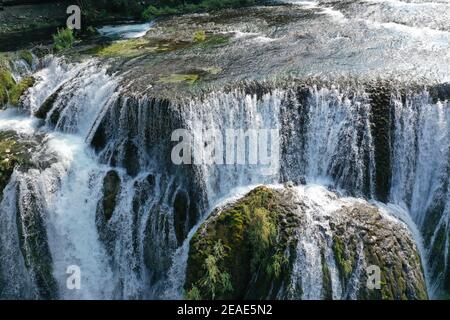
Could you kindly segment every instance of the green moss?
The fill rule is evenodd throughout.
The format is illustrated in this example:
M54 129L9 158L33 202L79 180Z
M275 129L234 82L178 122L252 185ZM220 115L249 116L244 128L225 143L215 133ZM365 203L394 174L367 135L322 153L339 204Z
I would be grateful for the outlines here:
M120 191L120 185L121 181L119 175L113 170L108 172L103 181L103 201L102 199L104 219L109 222L113 214L116 207L117 197Z
M203 48L214 47L223 45L228 44L231 38L230 36L224 35L212 35L206 37L205 40L196 43Z
M222 68L216 67L210 67L202 69L203 71L208 73L214 75L220 74L222 72Z
M444 224L438 231L431 248L430 257L432 268L432 272L435 279L445 272L445 248L447 236L446 233L446 227Z
M254 190L235 204L209 219L197 232L191 239L185 288L187 293L198 290L201 299L209 299L213 298L222 299L241 299L245 297L260 299L268 296L273 286L285 273L289 260L286 255L287 244L280 235L280 213L274 191L263 186ZM211 256L216 256L213 249L218 241L223 245L224 255L219 259L214 259L221 274L229 275L229 283L228 290L223 290L214 296L202 280L211 263Z
M9 94L8 93L15 85L14 79L12 77L11 73L5 68L0 67L0 108L4 106L8 102L8 98Z
M10 177L13 172L14 168L19 165L25 165L29 163L29 157L27 152L28 146L27 144L18 142L16 135L12 132L4 131L0 131L0 201L2 194L3 190L9 181Z
M324 252L322 250L321 256L322 272L323 286L322 290L322 294L325 300L331 300L333 299L332 292L332 287L331 272L326 261Z
M24 78L9 91L9 99L11 104L15 106L17 106L19 103L21 97L25 92L28 89L33 86L35 82L35 78L31 76Z
M14 79L13 79L12 75L8 70L4 69L0 69L0 82L5 89L8 90L9 90L14 87L15 83Z
M149 44L148 40L141 38L137 39L134 39L119 41L107 46L103 47L97 47L86 53L91 53L100 56L106 57L129 56L134 56L149 50Z
M196 31L193 38L193 41L198 43L203 42L206 40L206 34L204 30L198 30L200 31Z
M25 61L26 61L29 66L32 66L33 62L33 56L31 52L27 50L24 50L19 53L19 57Z
M354 256L350 255L350 250L347 250L345 245L341 237L334 235L333 238L333 244L332 248L334 255L335 261L338 268L342 283L346 286L347 285L353 271L354 263Z
M201 300L201 297L199 289L194 285L189 291L185 293L185 296L187 300Z
M163 76L159 79L159 83L169 84L173 84L184 83L191 85L195 83L199 79L199 75L197 74L170 74L172 75Z
M164 39L154 39L141 38L137 39L133 39L118 41L108 45L99 46L86 50L81 53L85 54L94 55L102 57L112 58L119 57L127 57L129 58L151 53L162 53L169 52L184 48L191 44L190 42Z

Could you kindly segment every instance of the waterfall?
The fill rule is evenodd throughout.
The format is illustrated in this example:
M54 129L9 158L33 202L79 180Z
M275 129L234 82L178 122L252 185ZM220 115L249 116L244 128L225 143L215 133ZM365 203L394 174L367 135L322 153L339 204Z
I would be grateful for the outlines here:
M240 84L231 90L217 90L195 98L187 97L176 102L128 93L120 77L111 73L95 59L72 64L54 56L42 62L43 68L33 75L38 80L22 100L23 107L32 115L27 116L1 111L0 120L1 130L19 130L23 136L42 135L41 148L34 157L35 167L25 170L16 170L4 191L0 209L0 228L3 235L22 223L24 231L30 230L27 218L38 222L42 254L36 255L37 248L23 241L24 235L12 233L8 239L2 236L0 244L2 282L7 284L1 295L7 297L82 299L112 299L180 298L190 238L212 210L225 199L232 199L255 185L293 182L297 184L320 185L350 196L389 202L386 211L393 214L391 204L410 214L412 229L416 223L423 236L427 254L444 237L442 258L445 268L441 271L431 262L430 273L438 284L447 270L449 199L448 149L449 145L448 102L436 101L430 90L412 91L405 95L396 90L381 93L364 84L340 85L290 83L277 89ZM330 271L333 299L356 297L358 271L345 287L340 281L331 248L332 240L326 220L335 210L335 203L324 196L324 189L299 189L298 197L309 204L305 217L305 231L300 234L292 283L298 282L303 289L301 297L305 299L323 298L323 270L319 267L325 264ZM229 149L225 139L231 130L242 132L275 130L278 134L260 148L266 151L279 142L280 150L272 154L276 159L269 167L250 163L174 165L170 154L177 142L170 139L176 129L187 129L194 137L193 142L203 153L210 145L201 139L207 132L215 132L224 152L216 148L217 159L225 160L227 152L238 152L236 144ZM68 290L66 283L68 266L77 265L81 271L81 290ZM47 271L29 264L33 261L51 265ZM246 158L252 153L246 149Z
M394 124L395 128L394 135L392 178L392 185L390 193L390 201L399 205L409 211L412 218L424 235L425 245L428 251L434 282L431 286L436 289L443 276L448 272L448 247L449 231L448 227L449 217L449 170L450 126L450 114L447 101L433 101L428 91L416 93L409 93L402 99L398 95L393 97ZM439 249L440 252L434 252L433 248L440 240L445 245ZM439 262L443 265L441 270L437 270Z

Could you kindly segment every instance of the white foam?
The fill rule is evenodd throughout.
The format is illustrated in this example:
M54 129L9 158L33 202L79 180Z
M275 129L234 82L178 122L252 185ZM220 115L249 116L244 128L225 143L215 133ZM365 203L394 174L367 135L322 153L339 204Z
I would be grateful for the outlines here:
M99 33L104 36L116 38L121 39L126 39L139 38L145 35L153 26L155 22L146 22L148 23L136 24L112 25L102 27L98 29Z
M16 109L7 109L5 110L0 110L0 130L4 131L9 130L15 131L19 133L30 135L36 131L39 122L38 119L30 117L28 114L21 112Z

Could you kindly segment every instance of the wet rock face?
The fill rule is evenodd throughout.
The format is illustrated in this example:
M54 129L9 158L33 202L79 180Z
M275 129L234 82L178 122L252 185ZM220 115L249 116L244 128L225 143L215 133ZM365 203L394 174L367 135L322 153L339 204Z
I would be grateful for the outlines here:
M363 201L341 199L333 192L306 186L280 189L257 188L239 200L223 208L218 208L199 229L192 239L189 254L185 287L188 298L251 299L279 298L286 299L427 299L427 293L419 254L410 233L405 225L378 208ZM379 287L370 287L372 268L380 270Z
M387 201L391 182L389 177L391 176L386 173L391 172L391 136L392 124L390 107L391 105L391 89L388 84L379 82L374 86L368 89L371 101L372 111L372 124L371 129L374 142L376 169L375 167L375 191L377 199L381 201Z
M43 205L40 198L32 177L27 177L18 183L17 188L17 215L16 219L20 248L26 267L30 273L32 281L35 287L33 294L33 299L56 299L58 296L58 291L57 284L53 276L53 263L51 253L49 247L45 225Z
M115 171L109 171L105 177L104 180L103 195L104 193L103 204L104 216L107 221L111 218L115 208L116 204L116 199L118 194L120 190L120 179L118 175Z
M36 142L26 138L19 137L15 132L9 131L0 131L0 200L1 202L3 190L9 181L11 175L16 167L19 167L24 170L32 166L31 159L31 153L36 147Z
M344 298L375 299L403 300L410 299L427 299L427 292L422 269L420 256L417 250L415 243L406 227L397 221L392 221L375 207L362 204L356 204L352 206L345 206L336 213L337 219L333 219L331 226L333 234L333 252L343 287L347 294ZM358 269L358 263L366 270L371 267L380 267L381 285L380 290L371 290L367 287L369 272L363 272L359 275L359 279L355 279L354 270ZM355 281L360 284L355 287Z
M108 227L108 223L112 216L116 207L118 194L119 194L121 186L121 181L119 176L116 171L112 170L106 174L103 180L103 195L99 202L97 207L96 218L96 222L100 237L107 247L109 248L108 244L112 241L114 237L113 233Z

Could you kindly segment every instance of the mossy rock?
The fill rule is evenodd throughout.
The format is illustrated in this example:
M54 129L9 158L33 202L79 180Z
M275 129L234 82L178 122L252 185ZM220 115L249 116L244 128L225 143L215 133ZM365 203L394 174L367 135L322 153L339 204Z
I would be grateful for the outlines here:
M345 215L345 219L336 220L336 224L333 229L333 249L335 260L344 290L347 295L351 290L356 291L357 299L386 300L422 300L428 298L427 290L420 256L411 234L404 224L391 218L387 219L377 207L369 205L355 204L351 206L346 206L339 211L339 215ZM381 280L379 289L372 289L367 286L368 274L367 269L371 266L379 267ZM359 285L355 287L354 283L355 277ZM359 274L355 273L358 268L360 270ZM352 298L349 296L344 295L344 298Z
M17 106L19 105L20 99L25 92L31 87L35 84L35 78L31 76L29 76L24 78L9 91L9 98L10 102L13 106Z
M106 175L103 181L103 196L102 203L104 219L108 222L110 220L116 207L117 197L120 191L121 180L119 176L115 170L110 170Z
M22 60L23 60L31 67L33 64L33 56L31 52L27 50L22 50L24 51L20 51L19 56Z
M0 108L5 107L8 102L14 106L18 106L21 96L25 93L28 88L32 87L35 83L35 77L30 76L23 78L20 82L16 84L9 69L5 66L8 64L4 62L0 64Z
M50 111L53 107L53 106L59 95L63 87L62 85L58 90L49 96L39 108L35 113L35 117L42 119L46 119L47 116Z
M0 108L3 108L7 103L9 99L9 94L8 92L15 86L15 82L12 76L10 71L4 67L0 66Z
M41 200L37 195L36 184L32 176L24 176L17 185L16 200L17 214L16 219L19 241L19 245L23 256L25 265L29 271L36 289L33 293L36 299L52 300L58 298L58 286L53 274L53 264L52 257L48 243L48 239L45 224L45 217L42 216L42 205Z
M277 290L281 287L289 268L288 247L294 244L289 242L284 230L281 225L280 220L283 216L283 210L278 202L278 197L275 191L265 187L261 187L252 191L240 200L222 210L216 211L213 215L196 233L191 240L186 279L186 297L193 298L214 299L263 299L269 297L275 298ZM217 276L219 280L215 281L210 271L212 267L217 269ZM223 247L223 255L218 257L215 253L217 246ZM220 281L224 278L230 281Z
M241 199L222 208L216 209L191 238L185 285L186 298L197 299L300 299L318 295L315 290L303 292L312 288L303 288L303 278L309 270L298 270L306 265L301 260L310 253L310 246L315 244L320 253L320 263L316 266L321 272L321 299L411 299L428 299L427 290L419 253L410 232L404 224L392 217L388 217L377 207L364 202L341 199L337 194L324 190L314 190L314 194L308 193L308 186L297 187L289 186L282 189L256 188ZM369 269L372 265L381 269L381 288L368 287ZM316 198L317 191L323 193Z
M35 147L31 142L22 140L17 136L17 134L11 131L0 131L0 200L1 202L2 194L4 189L8 183L11 176L14 170L18 166L22 166L27 167L30 163L30 155L29 150Z
M336 235L334 235L332 249L334 254L334 258L340 274L341 280L341 284L346 288L355 267L356 260L356 256L355 252L356 250L356 246L354 241L352 241L346 245L344 242L343 238Z
M193 44L187 41L182 41L170 39L142 38L123 40L103 45L98 45L82 52L84 54L93 55L108 58L130 58L152 53L165 53L185 48Z

